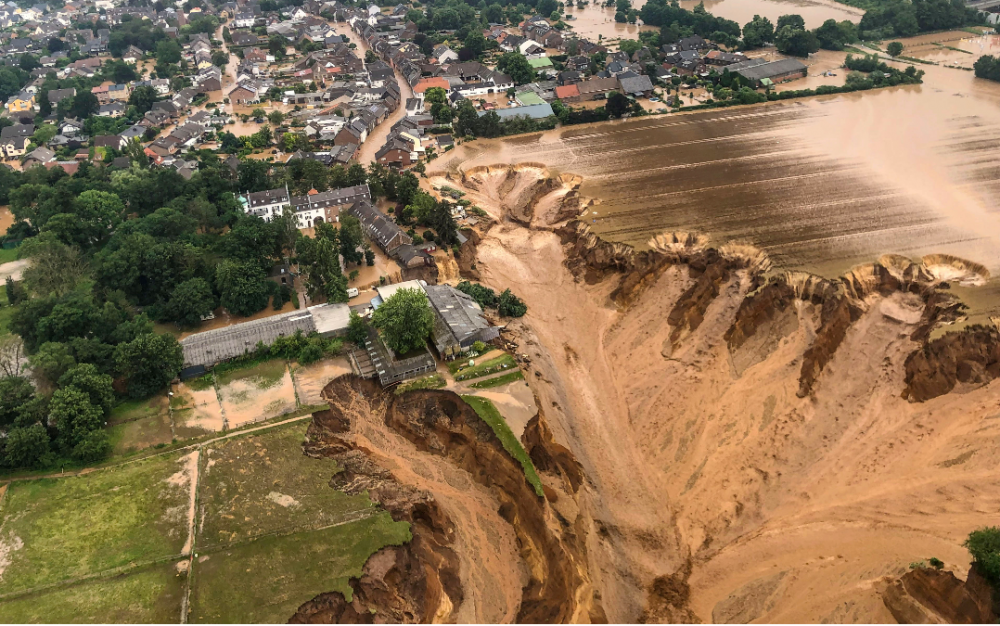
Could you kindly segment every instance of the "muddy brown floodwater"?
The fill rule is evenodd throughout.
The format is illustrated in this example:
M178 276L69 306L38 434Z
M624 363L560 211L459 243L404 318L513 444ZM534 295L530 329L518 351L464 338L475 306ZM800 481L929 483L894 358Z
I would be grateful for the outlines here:
M764 248L780 268L805 270L830 277L888 252L917 257L931 253L949 253L984 264L994 276L1000 269L1000 169L994 156L1000 129L1000 85L974 78L970 72L938 66L920 66L927 71L924 84L751 107L644 118L616 123L570 127L549 132L463 145L448 162L466 167L501 162L543 164L555 172L582 175L581 195L596 201L584 218L601 237L642 247L657 233L677 230L702 232L714 241L743 240ZM996 278L972 297L973 313L996 313L1000 308Z
M767 18L774 24L781 15L798 14L803 18L808 29L816 28L829 18L839 21L847 20L858 24L865 11L830 0L704 0L706 10L716 16L736 21L741 27L752 19L755 14ZM681 0L680 5L684 8L691 10L702 0Z

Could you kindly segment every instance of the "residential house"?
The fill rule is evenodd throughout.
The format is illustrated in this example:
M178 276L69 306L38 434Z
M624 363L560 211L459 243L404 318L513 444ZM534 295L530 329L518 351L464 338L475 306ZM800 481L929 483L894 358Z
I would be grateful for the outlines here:
M412 244L412 239L394 222L375 208L370 202L362 200L353 204L349 210L350 214L360 220L363 231L372 240L385 252L389 254L401 245Z
M11 158L20 156L25 153L35 129L34 124L19 124L12 126L4 127L0 132L0 149L2 149L4 157Z
M131 44L122 54L122 59L125 63L134 64L139 60L143 58L144 54L142 50Z
M25 170L35 165L48 163L49 162L55 160L55 152L50 149L43 147L39 147L29 153L22 163L22 168Z
M619 87L617 79L613 78L592 78L576 85L580 96L581 101L595 100L605 98L608 93L618 91Z
M111 103L99 106L98 116L103 117L111 117L115 118L120 117L125 114L126 106L120 102L111 102Z
M5 105L9 113L33 112L36 104L35 94L27 92L22 92L11 97Z
M65 89L56 89L48 91L47 96L50 103L53 107L57 106L59 102L66 98L71 98L76 96L76 88L67 88Z
M260 94L257 87L248 83L244 83L238 85L229 92L228 96L231 103L240 105L255 104L260 101Z
M490 326L479 304L470 296L449 285L426 285L424 290L435 316L432 338L435 347L443 359L451 359L459 357L471 350L474 343L478 341L486 343L499 337L499 328Z
M630 71L618 75L617 77L621 91L627 95L647 98L652 95L653 87L652 83L649 77L645 75L636 74Z
M435 47L430 57L432 61L438 64L445 64L459 60L459 55L446 45L440 45Z

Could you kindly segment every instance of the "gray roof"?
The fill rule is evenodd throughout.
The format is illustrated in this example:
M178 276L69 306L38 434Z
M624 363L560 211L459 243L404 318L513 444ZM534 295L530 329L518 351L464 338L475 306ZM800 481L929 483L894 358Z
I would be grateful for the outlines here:
M806 66L796 59L788 58L772 62L760 63L753 60L729 66L726 68L731 72L735 72L752 81L759 81L765 78L770 78L800 71L806 71Z
M440 353L444 354L455 347L468 348L476 341L489 341L499 335L499 330L489 325L479 305L468 295L448 285L429 285L424 288L430 303L435 312L435 326L433 337L435 345Z
M542 103L533 105L503 109L497 109L493 111L502 119L507 119L519 116L523 116L535 119L542 119L555 115L549 103ZM480 117L487 112L479 112Z
M384 249L388 251L391 244L395 243L399 245L412 243L412 239L395 223L365 200L360 200L351 206L350 213L360 221L364 231Z
M347 329L350 321L350 307L345 303L327 303L309 307L308 311L311 313L316 331L322 335L327 336L341 333Z
M631 94L642 93L652 91L653 87L649 77L645 75L641 75L627 76L623 74L618 77L623 91L627 94Z
M184 367L201 365L208 366L237 357L254 350L259 341L268 346L279 337L292 335L299 330L307 334L316 330L312 314L308 311L294 311L257 320L240 323L226 327L194 334L187 337L180 341L184 357Z

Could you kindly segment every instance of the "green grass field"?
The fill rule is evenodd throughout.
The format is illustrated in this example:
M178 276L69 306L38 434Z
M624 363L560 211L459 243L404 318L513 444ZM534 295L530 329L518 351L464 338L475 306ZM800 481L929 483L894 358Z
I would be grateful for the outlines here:
M173 562L151 566L126 575L88 581L49 591L26 595L0 604L0 621L7 623L167 623L179 621L184 582L184 577L177 576Z
M230 548L208 554L201 553L195 569L191 601L190 623L275 623L287 621L299 606L322 592L339 591L350 597L349 578L360 576L363 565L373 553L387 545L401 545L411 539L408 523L393 521L387 512L376 516L339 526L280 537L271 536Z
M509 354L503 355L486 361L478 362L472 366L467 365L468 360L456 361L451 362L448 366L450 371L458 381L471 379L512 368L517 368L517 364L513 357Z
M116 405L112 410L108 420L108 425L116 425L145 418L162 415L167 413L167 401L165 395L158 395L151 398L142 400L125 400Z
M442 376L436 372L427 376L406 382L397 386L394 392L398 395L409 391L425 389L438 389L446 386L446 382Z
M255 434L225 440L203 452L200 485L200 502L204 519L198 541L199 549L228 545L271 533L284 533L327 526L375 514L378 509L364 496L350 496L330 488L329 481L339 468L333 461L306 457L301 448L308 422L304 421Z
M470 387L478 389L490 388L505 385L512 382L524 379L523 373L519 370L484 380L479 381L471 384Z
M9 564L4 571L0 593L11 593L97 573L119 567L168 557L180 553L188 534L187 513L190 494L187 482L175 476L174 485L167 482L181 470L180 454L174 453L97 471L79 477L15 482L10 485L0 510L0 541L9 548L21 546L8 552Z
M17 260L18 254L17 248L6 249L0 248L0 265L13 261Z
M472 395L463 395L462 397L476 412L480 417L490 425L507 452L522 465L526 476L538 496L543 496L542 484L530 458L518 439L514 435L505 420L490 400Z

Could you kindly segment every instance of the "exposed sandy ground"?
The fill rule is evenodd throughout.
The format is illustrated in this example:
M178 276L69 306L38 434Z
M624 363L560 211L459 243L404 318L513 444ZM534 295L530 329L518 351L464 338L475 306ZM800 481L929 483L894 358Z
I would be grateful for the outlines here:
M14 217L8 207L0 207L0 234L5 234L7 230L14 222Z
M173 386L174 396L171 400L175 427L178 431L178 436L193 436L199 433L185 434L182 429L192 429L205 432L217 432L223 430L225 419L214 386L201 390L195 390L183 382Z
M0 265L0 282L4 282L8 276L12 278L12 280L17 281L21 280L23 270L29 265L30 261L29 259L22 259L13 261Z
M876 295L861 303L867 311L853 324L809 396L797 397L800 362L819 322L816 306L801 303L772 338L732 354L723 338L750 286L743 270L732 276L706 310L703 323L692 333L675 340L665 316L692 282L686 268L675 266L658 275L629 309L619 309L607 298L615 281L578 282L563 263L566 254L556 234L504 223L494 227L478 248L477 263L484 283L496 289L510 287L529 304L518 351L528 353L538 374L527 377L556 439L572 451L588 476L580 497L591 573L610 621L635 621L650 604L649 589L659 576L689 583L692 618L763 622L884 621L889 618L871 583L879 577L903 571L910 562L936 556L963 578L969 559L961 543L972 529L993 523L1000 503L1000 382L912 404L902 399L904 358L918 346L910 338L913 319L893 313L911 306L895 297L884 308ZM496 215L503 215L502 201L531 186L529 181L504 182L501 172L467 197ZM540 170L526 166L530 178Z
M296 405L292 378L286 367L282 379L272 384L261 385L256 378L243 378L234 380L225 385L220 386L219 393L222 400L222 407L228 428L236 428L247 423L271 418L294 410Z
M332 380L342 375L351 373L351 367L346 357L337 357L330 359L325 359L307 366L293 366L293 375L296 394L301 405L313 405L322 404L323 400L320 394L325 386Z

